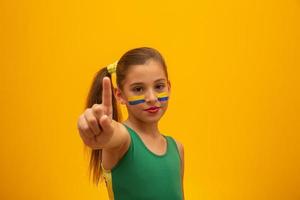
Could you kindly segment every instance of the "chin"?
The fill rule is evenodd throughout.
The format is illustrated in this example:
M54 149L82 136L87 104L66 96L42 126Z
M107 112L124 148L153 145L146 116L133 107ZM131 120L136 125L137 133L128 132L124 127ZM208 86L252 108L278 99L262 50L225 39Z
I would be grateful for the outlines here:
M157 118L153 118L151 119L147 118L143 120L145 123L158 123L161 118L161 117Z
M164 113L160 113L159 115L155 116L143 116L139 118L145 123L158 123L161 118L163 117Z

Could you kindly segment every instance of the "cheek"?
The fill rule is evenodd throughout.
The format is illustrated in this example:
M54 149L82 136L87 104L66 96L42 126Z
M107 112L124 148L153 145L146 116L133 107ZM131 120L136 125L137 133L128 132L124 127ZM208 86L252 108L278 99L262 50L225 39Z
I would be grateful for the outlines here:
M167 92L161 92L163 93L159 93L157 96L158 100L162 103L163 102L168 101L169 97Z
M164 110L166 110L168 106L168 102L166 100L165 102L161 102L161 108Z
M162 108L167 107L169 98L167 95L163 95L163 96L158 97L158 99L160 103Z
M131 111L131 112L135 112L135 113L143 111L143 110L145 106L144 104L146 103L140 103L133 105L129 105L131 104L127 103L127 109Z
M139 96L132 96L128 97L128 104L132 106L133 106L145 103L145 96L143 95Z

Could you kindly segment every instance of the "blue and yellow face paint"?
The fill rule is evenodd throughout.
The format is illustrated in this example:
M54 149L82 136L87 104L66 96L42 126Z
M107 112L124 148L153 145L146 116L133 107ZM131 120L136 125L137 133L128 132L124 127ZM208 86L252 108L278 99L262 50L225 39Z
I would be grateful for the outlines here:
M157 93L158 100L161 101L167 101L169 97L168 98L168 93L167 92L163 92L158 94Z
M133 96L129 97L128 98L129 105L136 105L142 103L146 102L145 101L145 95L141 95L137 96ZM169 97L168 98L168 93L166 92L161 92L163 93L158 93L157 96L158 100L161 101L167 101Z
M142 103L146 102L145 101L145 95L142 95L138 96L134 96L128 97L128 101L130 105L134 105Z

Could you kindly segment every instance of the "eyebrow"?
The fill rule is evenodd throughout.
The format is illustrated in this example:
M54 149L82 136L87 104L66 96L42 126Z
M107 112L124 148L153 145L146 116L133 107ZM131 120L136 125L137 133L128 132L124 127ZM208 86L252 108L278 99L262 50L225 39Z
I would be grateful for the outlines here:
M131 86L138 85L142 85L145 83L141 82L136 82L131 84L129 85ZM162 78L161 79L157 79L155 82L155 83L158 82L167 80L163 78Z

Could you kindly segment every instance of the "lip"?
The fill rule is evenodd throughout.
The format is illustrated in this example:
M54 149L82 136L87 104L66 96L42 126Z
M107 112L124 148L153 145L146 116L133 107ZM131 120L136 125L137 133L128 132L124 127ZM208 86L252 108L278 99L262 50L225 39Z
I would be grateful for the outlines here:
M157 111L161 108L159 107L154 106L152 107L151 107L147 109L143 110L151 113L153 113L157 112Z

